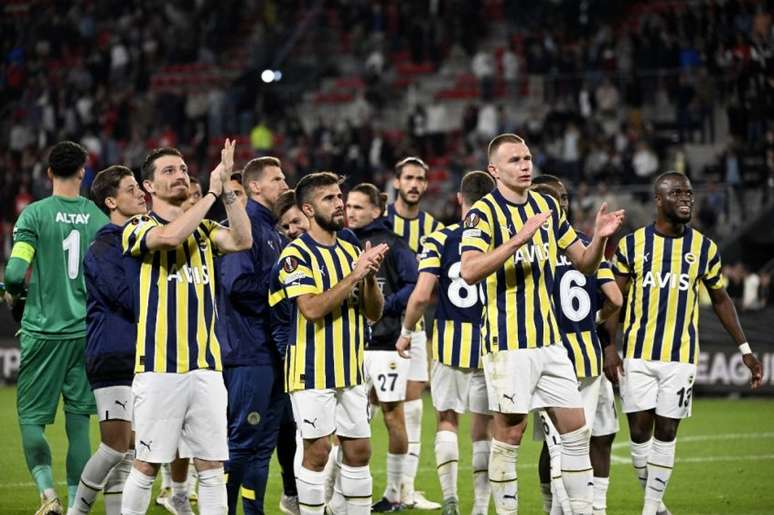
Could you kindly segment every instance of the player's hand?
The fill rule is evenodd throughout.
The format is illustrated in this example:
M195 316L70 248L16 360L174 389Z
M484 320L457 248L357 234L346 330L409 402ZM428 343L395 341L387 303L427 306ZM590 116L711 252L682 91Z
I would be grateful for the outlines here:
M608 213L607 208L609 207L605 201L600 207L596 215L595 228L596 235L603 238L609 237L616 233L621 226L624 219L625 211L623 210L619 210Z
M402 336L398 338L395 346L399 356L405 359L410 359L411 337Z
M385 255L389 248L385 242L372 247L370 242L366 242L365 249L357 259L353 273L354 278L359 281L368 275L377 272Z
M509 240L515 242L519 247L530 241L539 228L552 216L552 211L547 211L545 212L541 212L527 219L527 220L520 230Z
M743 354L743 361L744 363L750 371L752 376L751 379L751 386L753 390L757 389L762 383L762 377L763 375L762 366L759 360L754 356L756 355L749 353L751 354Z
M619 384L619 375L624 375L623 363L614 345L608 345L604 350L603 370L606 376L611 383L615 384Z
M221 159L220 164L222 165L221 174L221 181L223 185L226 185L230 179L231 174L234 166L234 157L236 141L226 138L223 149L221 151Z

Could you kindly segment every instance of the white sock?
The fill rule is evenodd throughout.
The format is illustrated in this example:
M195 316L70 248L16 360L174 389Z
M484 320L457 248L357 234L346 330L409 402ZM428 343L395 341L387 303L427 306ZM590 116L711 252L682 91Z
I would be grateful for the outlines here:
M115 450L103 443L100 443L94 454L89 459L82 472L75 496L74 503L67 513L89 513L98 494L104 487L106 479L110 472L124 457L124 453Z
M406 454L395 454L387 453L387 481L384 496L387 500L393 503L398 503L401 499L400 487Z
M488 473L492 496L498 515L509 515L518 513L518 488L516 466L519 446L509 444L492 439Z
M645 489L647 482L647 463L651 448L652 443L652 439L642 443L636 443L630 440L630 452L634 469L643 490Z
M586 425L574 431L561 435L562 447L561 465L563 482L568 495L573 514L588 514L592 513L593 495L593 472L589 455L591 430Z
M340 482L341 488L341 492L345 500L347 515L370 515L371 511L372 497L372 479L368 465L359 467L353 467L342 463L340 473L341 478Z
M189 463L187 479L186 483L187 489L187 496L190 498L197 489L197 482L198 474L194 465L193 460L190 460Z
M121 513L124 515L143 515L147 512L151 498L152 486L155 478L147 475L132 467L124 487L121 506Z
M543 409L539 413L541 420L547 433L544 438L549 456L550 478L551 506L548 512L553 515L560 515L564 512L570 514L572 510L563 479L562 472L562 455L561 436L548 415Z
M488 513L488 508L490 496L490 486L488 476L488 472L490 452L490 440L483 440L479 441L474 441L472 445L473 449L472 462L474 478L474 510L484 513Z
M160 469L161 481L161 488L163 489L167 488L171 488L172 479L171 478L171 473L170 464L166 463L161 465Z
M459 456L458 441L457 433L452 431L437 431L435 439L435 444L434 448L437 466L437 471L441 487L444 500L458 498L457 491L457 483Z
M224 468L220 467L213 469L206 470L198 472L198 502L200 515L225 515L228 511L226 486Z
M606 511L606 499L609 482L609 477L598 477L594 476L594 491L593 510L595 515L603 515Z
M336 474L335 479L335 483L333 493L331 498L327 503L327 508L332 515L346 515L347 511L346 501L342 493L342 487L341 482L342 478L340 472L341 462L340 457L337 466L339 473Z
M543 499L543 511L550 514L552 510L552 498L553 500L551 485L550 483L540 483L540 488Z
M421 446L421 429L423 405L422 398L411 401L404 402L405 423L408 440L408 454L404 462L403 477L402 482L408 493L413 493L414 489L414 481L416 476L419 463Z
M106 515L121 515L121 509L122 495L127 478L132 468L132 463L135 457L135 451L132 449L127 452L119 463L111 470L106 479L103 491L104 497L104 502Z
M673 469L675 457L676 440L669 442L664 442L654 438L647 464L647 484L645 492L645 500L644 504L643 515L655 515L659 509Z
M325 505L325 476L324 471L313 471L302 466L297 472L296 480L298 492L299 506L301 515L323 514Z
M171 484L172 492L172 496L187 496L188 492L188 488L187 481L177 482L173 480Z
M330 501L334 492L334 487L337 481L338 473L340 466L340 459L339 455L340 451L340 447L336 445L331 448L323 473L325 478L324 497L326 503ZM302 468L300 461L296 468L296 472ZM303 452L303 442L301 442L301 446L296 448Z

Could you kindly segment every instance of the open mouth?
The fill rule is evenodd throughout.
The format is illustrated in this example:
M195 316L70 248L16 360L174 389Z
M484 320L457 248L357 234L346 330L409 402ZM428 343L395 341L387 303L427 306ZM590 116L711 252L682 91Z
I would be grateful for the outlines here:
M679 206L678 208L678 212L685 215L690 214L691 211L691 207L689 206Z

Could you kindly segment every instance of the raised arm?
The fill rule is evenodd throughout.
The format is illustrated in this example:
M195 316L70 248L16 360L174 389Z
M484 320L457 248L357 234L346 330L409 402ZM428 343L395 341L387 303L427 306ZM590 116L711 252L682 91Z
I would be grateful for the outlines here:
M575 242L567 248L566 254L577 270L586 275L591 275L597 270L604 256L605 247L608 237L612 236L620 227L624 218L624 210L620 210L609 213L607 211L607 203L603 203L596 215L595 228L592 240L588 246L579 241Z
M227 140L221 153L221 166L219 170L219 180L222 191L222 198L226 211L229 224L228 228L219 230L213 234L213 239L219 250L224 253L235 252L248 249L252 246L252 236L249 218L243 205L237 201L236 195L229 185L229 181L234 163L234 152L236 142Z

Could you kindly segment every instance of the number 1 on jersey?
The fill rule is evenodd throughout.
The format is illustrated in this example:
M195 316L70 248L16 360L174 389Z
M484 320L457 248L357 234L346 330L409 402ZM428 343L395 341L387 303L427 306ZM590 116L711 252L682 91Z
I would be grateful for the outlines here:
M78 277L80 262L80 232L74 229L73 229L63 241L62 246L67 258L67 274L70 279L75 279Z

